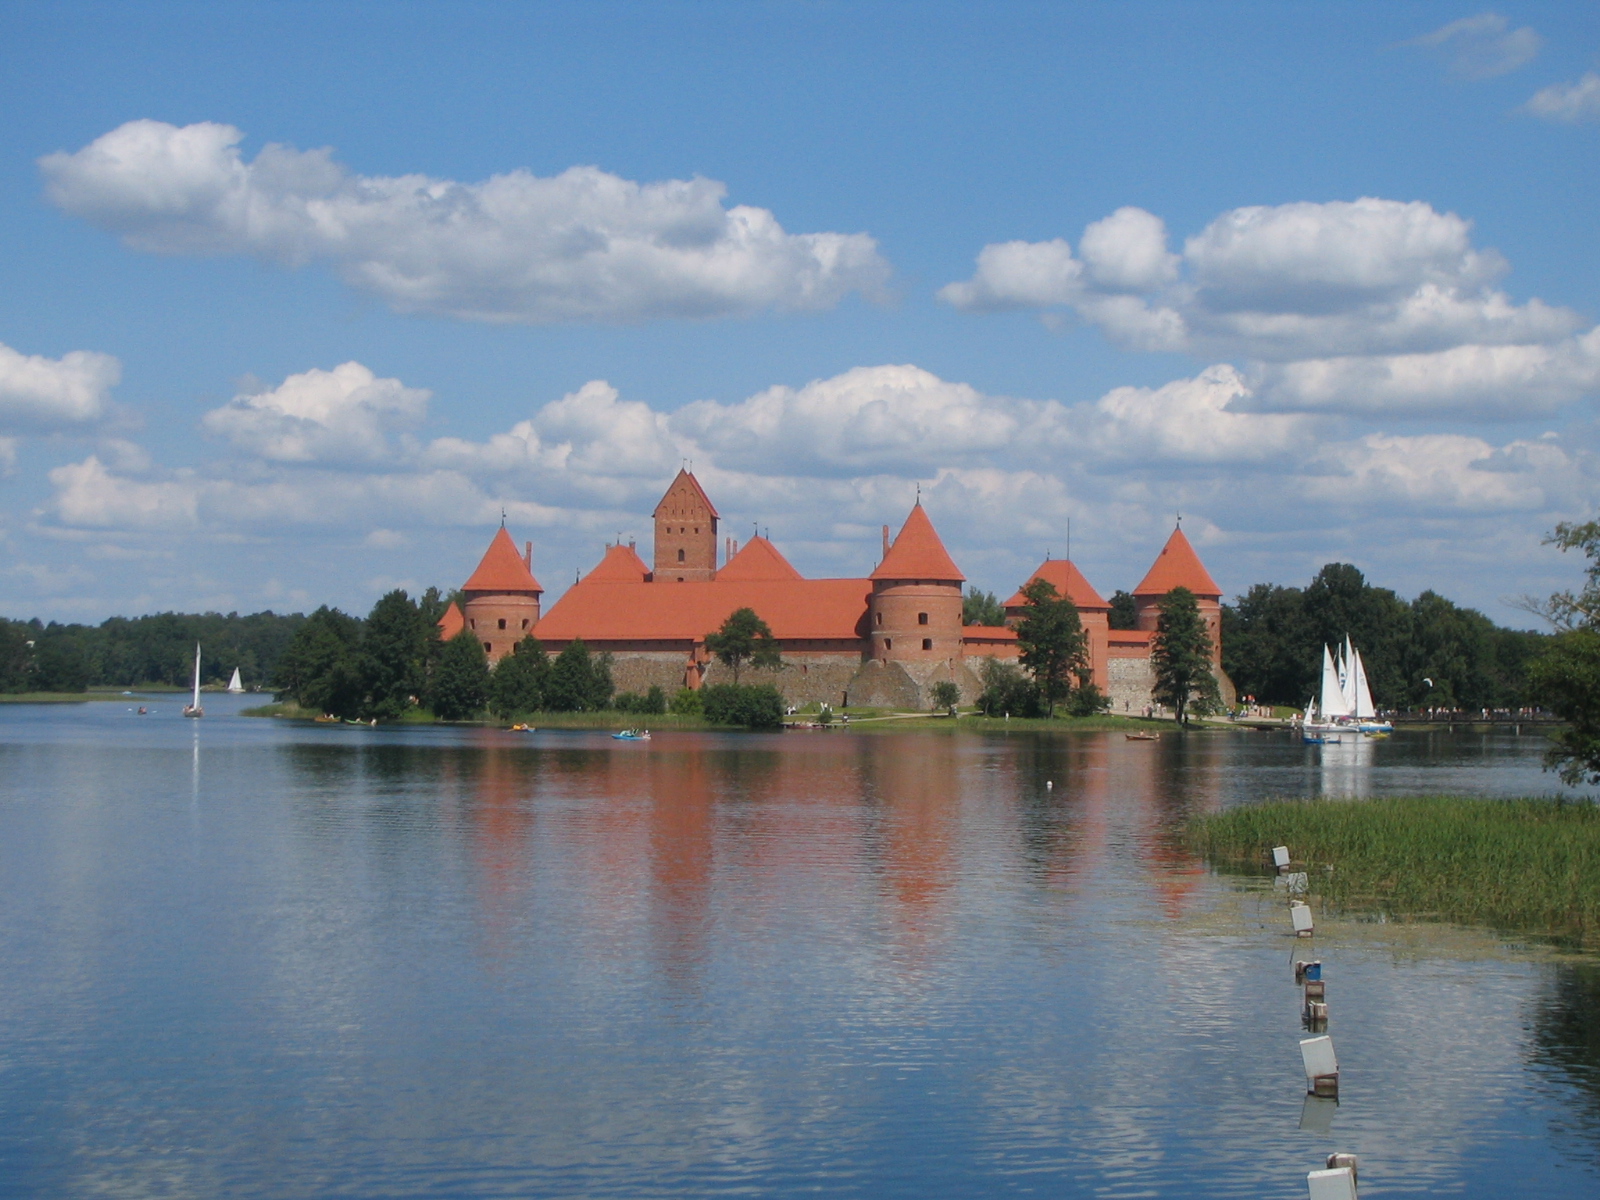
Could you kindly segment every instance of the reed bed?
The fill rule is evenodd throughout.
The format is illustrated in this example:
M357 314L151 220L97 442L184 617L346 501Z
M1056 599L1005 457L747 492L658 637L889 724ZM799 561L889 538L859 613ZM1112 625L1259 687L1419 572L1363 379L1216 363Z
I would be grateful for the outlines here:
M1287 844L1296 863L1304 863L1312 892L1336 909L1382 912L1400 917L1441 919L1591 946L1600 944L1600 808L1588 800L1437 796L1356 800L1285 800L1244 807L1196 819L1188 829L1192 845L1221 870L1269 873L1271 847Z

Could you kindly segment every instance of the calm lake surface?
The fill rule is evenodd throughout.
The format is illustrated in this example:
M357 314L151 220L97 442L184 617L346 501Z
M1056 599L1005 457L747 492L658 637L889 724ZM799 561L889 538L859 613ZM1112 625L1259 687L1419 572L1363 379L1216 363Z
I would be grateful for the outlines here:
M1305 1101L1287 915L1270 891L1212 876L1184 849L1179 830L1190 815L1282 794L1550 793L1539 736L1418 733L1363 747L1304 747L1281 733L1191 734L1143 744L1112 735L888 733L671 734L633 745L597 733L319 727L239 717L240 698L207 697L205 721L183 721L167 697L141 718L125 703L0 707L0 1196L391 1196L1304 1197L1304 1176L1332 1149L1360 1154L1362 1197L1600 1195L1600 970L1470 930L1318 921L1344 1094L1338 1107Z

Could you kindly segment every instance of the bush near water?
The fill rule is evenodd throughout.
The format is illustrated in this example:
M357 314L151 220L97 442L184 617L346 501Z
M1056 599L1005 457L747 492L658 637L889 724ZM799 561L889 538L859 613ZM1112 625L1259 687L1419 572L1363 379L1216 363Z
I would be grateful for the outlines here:
M1190 842L1211 862L1225 869L1267 873L1271 847L1287 844L1297 862L1305 862L1312 891L1330 905L1350 911L1377 911L1400 917L1431 918L1600 945L1600 809L1590 800L1438 796L1347 800L1280 801L1242 807L1196 819L1189 828Z

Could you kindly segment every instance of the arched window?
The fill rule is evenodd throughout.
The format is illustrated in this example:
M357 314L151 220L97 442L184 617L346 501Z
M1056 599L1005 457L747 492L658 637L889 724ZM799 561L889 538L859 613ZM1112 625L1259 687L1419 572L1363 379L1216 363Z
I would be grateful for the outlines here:
M685 562L685 550L681 548L677 552L677 561L681 563Z
M507 622L505 618L498 619L498 628L503 631L507 626Z
M924 638L922 641L922 649L926 651L932 650L933 646L932 639Z
M918 614L918 621L919 625L927 625L929 622L929 613L923 612Z

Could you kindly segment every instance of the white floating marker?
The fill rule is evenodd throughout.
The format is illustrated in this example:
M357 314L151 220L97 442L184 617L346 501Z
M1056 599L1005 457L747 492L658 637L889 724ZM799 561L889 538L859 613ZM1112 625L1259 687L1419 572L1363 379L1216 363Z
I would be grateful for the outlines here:
M1346 1167L1309 1171L1307 1178L1309 1200L1358 1200L1354 1170Z
M1313 933L1313 921L1310 907L1302 901L1292 901L1290 907L1292 925L1295 935L1299 937L1311 937Z
M1323 1035L1299 1041L1307 1084L1307 1094L1319 1096L1338 1097L1338 1064L1331 1037Z
M1048 790L1053 789L1053 781L1047 780L1045 785Z
M1289 849L1285 846L1277 846L1272 851L1272 856L1275 867L1281 872L1287 868L1290 862L1290 856Z

